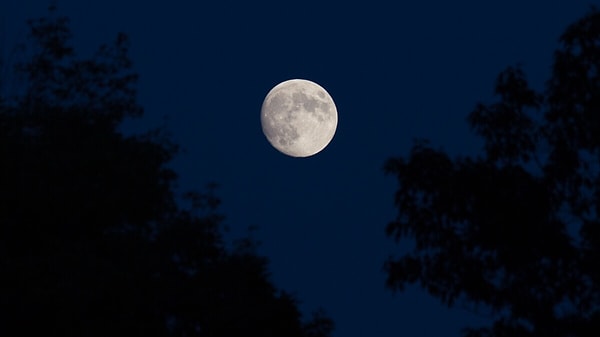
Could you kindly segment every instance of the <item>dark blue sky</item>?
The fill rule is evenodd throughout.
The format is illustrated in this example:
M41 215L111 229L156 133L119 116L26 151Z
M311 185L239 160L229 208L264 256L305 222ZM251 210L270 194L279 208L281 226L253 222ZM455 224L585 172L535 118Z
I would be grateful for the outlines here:
M485 323L485 319L459 308L448 310L417 287L395 295L384 289L383 262L387 256L403 250L384 236L384 226L396 215L393 206L394 178L384 176L381 168L387 157L407 154L414 138L427 138L452 154L474 154L480 145L468 129L464 119L478 101L490 101L496 75L506 66L521 63L536 88L546 79L557 39L566 26L584 14L592 1L526 0L384 2L380 1L135 1L111 0L93 1L57 1L61 13L71 18L77 49L86 57L101 43L112 41L118 31L126 32L132 40L131 56L140 75L139 98L146 110L146 117L126 127L141 130L161 125L164 117L174 139L186 150L172 163L180 175L181 189L199 189L212 180L219 184L226 222L235 238L250 224L260 227L253 236L262 242L260 252L270 258L273 279L277 286L296 293L306 311L323 306L336 322L335 337L374 336L457 336L462 325ZM340 120L335 137L324 151L310 158L288 158L271 147L261 132L259 111L264 97L275 84L291 78L305 78L319 83L334 97ZM26 36L25 19L45 14L48 0L7 0L0 2L0 15L8 45Z

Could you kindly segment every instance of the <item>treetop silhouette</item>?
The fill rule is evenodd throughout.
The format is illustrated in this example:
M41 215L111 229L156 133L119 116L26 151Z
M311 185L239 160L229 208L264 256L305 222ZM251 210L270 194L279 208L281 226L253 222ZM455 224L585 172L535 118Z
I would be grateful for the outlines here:
M415 241L415 249L399 257L391 257L386 261L387 287L401 291L406 284L418 283L443 303L452 306L458 301L489 313L494 321L490 327L464 329L464 336L596 336L600 331L600 135L600 12L593 10L565 30L555 55L551 76L543 93L530 88L521 67L510 67L499 75L495 87L498 102L478 105L468 117L469 126L483 139L483 152L480 156L452 158L426 141L416 142L407 158L391 158L384 165L385 172L397 177L399 186L394 199L399 214L386 228L387 235L399 240L407 238Z
M120 33L112 44L104 45L89 59L79 59L70 43L71 32L67 20L52 10L48 17L30 21L29 56L18 63L15 70L25 84L13 95L0 98L0 272L3 282L0 294L3 309L0 318L0 334L20 335L103 336L274 336L325 337L331 334L333 322L319 311L313 318L303 319L294 297L278 289L269 279L268 260L252 250L251 240L233 250L226 249L221 235L223 218L218 210L219 198L210 190L186 194L193 206L184 208L177 200L174 185L178 175L167 165L179 150L160 129L139 135L124 135L117 128L125 117L140 117L144 111L135 98L137 75L128 56L129 39Z

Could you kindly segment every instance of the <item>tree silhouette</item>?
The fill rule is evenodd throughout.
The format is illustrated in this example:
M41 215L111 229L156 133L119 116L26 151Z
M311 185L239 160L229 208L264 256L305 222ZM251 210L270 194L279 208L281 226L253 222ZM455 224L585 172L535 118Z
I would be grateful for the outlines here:
M303 319L295 298L275 287L269 280L268 261L256 253L253 240L245 239L233 250L225 248L221 234L222 217L218 211L219 200L210 188L203 192L191 192L186 195L192 206L186 207L176 201L174 186L177 176L167 165L178 149L161 130L153 130L141 135L124 135L117 128L125 118L142 116L143 109L136 101L136 74L128 57L128 37L120 33L112 44L101 46L91 59L79 59L69 43L71 35L67 20L52 9L48 17L30 21L30 57L17 64L16 70L25 85L13 95L0 97L0 273L3 285L0 289L0 335L15 336L55 335L60 336L273 336L327 337L333 329L332 321L318 311L312 319Z
M409 238L415 241L414 249L399 257L391 257L386 261L387 286L393 290L402 290L405 285L417 283L446 305L453 306L457 301L489 313L493 319L491 326L480 328L465 328L464 336L599 336L600 330L600 12L593 8L588 14L567 28L560 40L560 47L555 54L551 77L542 93L529 88L524 74L519 67L510 67L499 75L495 87L498 101L491 104L479 104L468 117L469 126L484 140L484 153L478 156L453 158L424 141L416 142L407 158L391 158L384 165L385 172L396 176L399 184L394 200L399 214L387 227L386 234L398 240Z

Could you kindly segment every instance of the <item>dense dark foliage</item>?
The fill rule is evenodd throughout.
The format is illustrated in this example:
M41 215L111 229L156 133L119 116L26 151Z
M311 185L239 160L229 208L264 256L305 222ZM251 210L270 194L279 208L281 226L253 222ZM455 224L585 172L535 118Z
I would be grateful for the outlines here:
M494 317L490 327L464 329L465 336L600 336L600 13L593 8L587 15L570 26L560 38L560 48L556 51L551 76L544 91L537 92L529 87L524 74L519 67L510 67L499 75L495 88L499 101L491 104L479 104L468 117L469 126L485 141L482 156L454 158L423 141L415 144L408 158L392 158L385 163L385 172L397 176L399 187L394 197L399 216L387 226L387 234L396 239L414 239L415 249L399 257L392 257L385 263L390 289L401 290L408 284L417 283L450 307L458 301L478 308Z
M222 218L217 211L219 201L210 189L201 193L187 193L191 206L186 208L177 203L174 188L176 175L167 165L178 149L160 130L140 135L125 135L117 130L124 118L141 116L142 108L136 101L136 75L127 54L129 43L126 35L119 34L113 44L102 46L91 59L79 59L69 43L70 33L67 18L58 17L53 10L49 17L31 21L29 57L17 64L16 75L26 83L13 95L0 97L0 301L0 336L250 336L323 337L331 335L332 321L318 311L312 319L304 321L293 297L277 289L269 280L266 258L256 255L251 239L244 240L233 250L226 249L221 237Z

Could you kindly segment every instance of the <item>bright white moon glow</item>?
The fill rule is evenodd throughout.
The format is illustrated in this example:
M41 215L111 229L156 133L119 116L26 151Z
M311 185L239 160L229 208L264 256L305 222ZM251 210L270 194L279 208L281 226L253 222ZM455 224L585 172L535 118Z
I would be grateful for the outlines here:
M301 79L292 79L281 83L272 88L264 100L261 111L261 122L263 131L270 144L284 154L295 157L306 157L316 154L325 148L332 139L335 133L338 119L337 110L332 98L326 90L314 82Z

